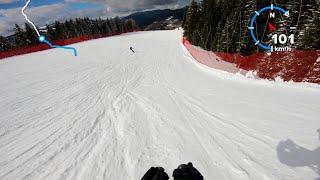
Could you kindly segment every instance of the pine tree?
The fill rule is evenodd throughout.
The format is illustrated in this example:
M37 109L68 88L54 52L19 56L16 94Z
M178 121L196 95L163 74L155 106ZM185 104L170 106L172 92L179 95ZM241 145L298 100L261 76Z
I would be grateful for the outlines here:
M197 32L198 22L199 24L200 15L199 13L200 11L198 3L194 0L193 0L190 7L188 8L186 17L186 21L184 24L185 31L184 34L188 40L192 42L193 44L198 45L198 40L197 36L198 36Z
M109 27L109 32L113 32L114 29L112 23L110 19L107 19L106 22L108 29Z
M223 12L222 16L219 23L221 24L222 29L220 29L221 33L219 32L220 36L216 36L216 38L220 38L219 43L219 48L214 50L216 50L216 51L237 52L237 45L239 41L239 36L238 32L240 27L239 19L241 10L240 8L241 6L240 1L237 1L234 0L230 1L223 1L221 5L223 9L226 9L226 12Z
M320 10L316 10L312 13L314 13L312 21L306 27L304 31L304 35L302 39L302 43L304 46L304 48L311 49L320 49Z
M135 20L130 19L124 22L118 17L111 19L100 19L102 18L94 19L90 19L87 17L83 18L79 18L66 20L65 22L60 22L56 21L53 25L46 25L46 36L50 41L55 40L61 40L69 38L82 36L87 35L98 35L103 36L108 34L110 35L116 32L121 33L125 31L132 31L138 29L134 21ZM18 47L23 47L29 45L33 45L39 43L37 39L37 34L29 24L25 24L25 29L23 29L18 25L16 23L14 30L15 34L13 35L14 39L14 42L10 43L7 42L6 39L1 37L0 49L10 49Z
M124 28L126 33L127 32L133 31L137 28L136 27L135 23L133 19L128 19L130 20L126 20L124 23Z
M28 45L33 45L38 43L37 36L37 35L33 28L27 23L25 23L25 37L24 37L27 44Z
M65 37L64 33L65 33L64 27L63 26L60 22L56 21L54 24L55 34L54 32L55 36L55 39L64 39Z
M201 4L201 8L200 21L198 27L199 30L202 37L201 40L200 44L204 49L211 50L211 42L214 35L216 31L216 23L215 16L216 18L218 14L217 13L218 9L215 7L217 7L217 3L216 0L203 0Z
M272 20L273 23L277 23L278 33L295 34L296 47L311 48L317 48L319 43L318 32L318 20L320 7L316 0L277 0L277 2L268 0L202 0L200 4L193 0L187 10L183 23L184 35L192 44L201 46L204 49L216 51L224 51L234 53L240 53L245 55L249 55L260 50L254 43L251 37L250 37L248 28L251 16L254 11L270 5L271 2L280 7L285 7L290 13L290 17L286 18L281 15ZM267 27L270 20L267 16L260 16L256 23L262 28L256 29L258 38L259 39L264 42L268 42L272 38L266 35L270 34ZM289 27L295 27L297 28L296 32L292 31Z
M119 17L117 16L114 20L116 30L115 28L115 31L119 33L123 31L122 30L121 21Z
M239 39L238 46L236 51L240 53L245 55L250 54L252 53L254 49L255 49L254 44L250 36L249 35L249 31L248 29L252 12L254 12L255 8L255 5L253 0L243 0L241 3L240 18L239 23L240 21L239 30Z
M9 50L11 47L10 43L8 42L6 38L0 35L0 50L3 51Z
M25 40L25 33L18 24L15 24L14 33L15 43L17 46L18 47L22 47L26 45Z

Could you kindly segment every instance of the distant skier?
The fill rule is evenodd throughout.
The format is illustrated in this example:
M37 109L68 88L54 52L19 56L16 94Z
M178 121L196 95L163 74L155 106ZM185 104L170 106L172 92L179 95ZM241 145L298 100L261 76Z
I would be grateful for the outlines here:
M135 52L135 50L134 52L133 47L130 47L130 49L134 54Z

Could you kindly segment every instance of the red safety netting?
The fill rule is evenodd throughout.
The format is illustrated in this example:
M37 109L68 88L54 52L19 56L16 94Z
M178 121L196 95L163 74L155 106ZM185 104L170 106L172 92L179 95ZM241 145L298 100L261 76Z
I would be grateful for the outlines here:
M238 68L248 71L250 70L255 71L260 78L270 79L274 79L277 77L281 77L285 81L305 82L320 83L320 62L319 58L320 52L315 50L296 50L289 52L284 52L272 53L270 56L265 53L258 53L248 56L242 56L239 54L235 54L219 52L215 52L205 51L199 48L194 46L183 37L183 43L193 57L199 62L210 67L225 70L225 69L217 67L215 63L217 59L234 65ZM227 69L226 71L233 72Z
M6 51L1 51L0 54L0 59L20 55L31 53L44 50L50 49L50 47L48 45L44 44L38 44L40 45L29 46L31 47L17 48L12 50ZM51 42L55 45L58 45L62 46L76 43L90 40L95 39L112 36L119 35L123 33L111 33L109 34L104 34L92 35L76 37L62 40L58 40ZM133 31L128 31L131 32Z
M233 60L227 61L220 57L216 54L212 52L203 50L200 48L192 45L189 41L184 38L183 39L183 43L193 58L200 63L210 67L228 72L232 73L236 73L240 71L240 68L237 67L235 63L233 63Z

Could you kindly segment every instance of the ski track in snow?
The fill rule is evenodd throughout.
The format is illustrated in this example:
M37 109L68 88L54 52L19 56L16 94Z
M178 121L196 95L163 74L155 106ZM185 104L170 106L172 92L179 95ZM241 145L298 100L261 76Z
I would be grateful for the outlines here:
M0 61L0 179L8 180L17 179L129 179L140 179L151 166L163 166L169 175L181 163L193 162L196 168L208 179L312 179L319 178L320 155L318 150L320 145L316 130L320 128L320 90L319 85L274 82L250 79L208 68L194 61L181 44L182 31L143 32L134 33L75 44L80 53L78 57L73 57L66 52L53 49ZM312 162L286 154L287 151L311 157ZM284 151L280 148L289 138L294 146L287 143ZM138 53L132 54L129 49L130 45L136 49Z

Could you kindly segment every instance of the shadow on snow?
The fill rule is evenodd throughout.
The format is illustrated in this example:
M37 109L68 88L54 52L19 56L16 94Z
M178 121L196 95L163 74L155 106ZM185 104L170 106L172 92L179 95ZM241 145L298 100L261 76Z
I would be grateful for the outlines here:
M289 166L294 167L308 167L314 171L320 176L320 147L314 150L310 150L301 146L300 146L293 141L289 139L290 140L282 141L280 142L277 147L277 154L280 161L282 163ZM317 129L319 141L320 139L320 129L318 131ZM320 180L320 177L318 177L317 180Z

